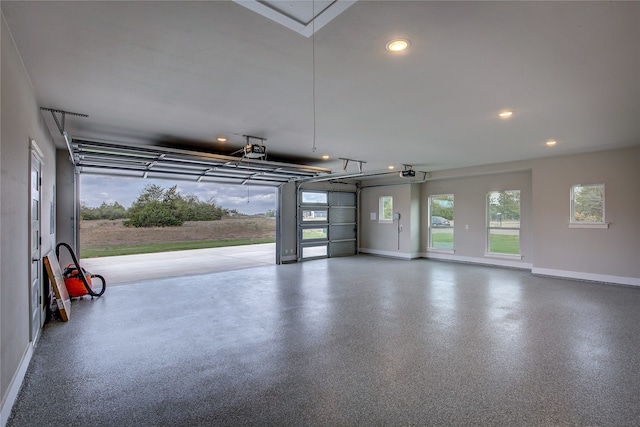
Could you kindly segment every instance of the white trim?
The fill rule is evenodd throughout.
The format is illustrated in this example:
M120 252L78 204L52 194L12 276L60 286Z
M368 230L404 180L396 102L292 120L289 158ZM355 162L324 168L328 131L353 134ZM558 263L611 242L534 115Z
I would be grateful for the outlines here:
M386 251L374 249L363 248L359 248L359 252L362 253L387 257L403 259L416 259L422 256L420 253L408 253L400 252Z
M605 198L605 183L583 184L575 184L571 186L570 191L570 219L569 228L608 228L608 223L605 222L605 205L606 207ZM599 186L602 188L602 223L591 223L587 222L583 223L578 221L574 221L575 217L575 197L574 189L577 187L594 187ZM572 224L576 225L580 224L584 226L573 227ZM590 225L600 225L595 227ZM603 226L606 224L606 227Z
M337 0L324 10L320 12L312 19L308 23L304 23L296 19L289 17L276 9L268 5L269 2L264 2L265 4L257 0L234 0L234 2L247 8L271 20L305 36L310 37L314 31L316 32L341 13L354 4L358 0Z
M41 163L44 158L44 155L42 151L34 139L30 139L30 147L32 151L32 153L36 155L36 156Z
M582 280L596 282L609 283L640 287L640 278L607 275L572 271L543 268L532 268L532 274L564 278Z
M532 266L531 263L512 261L505 259L493 258L490 260L483 258L471 257L438 253L428 252L422 254L423 257L429 259L435 259L453 261L467 263L514 268L531 270Z
M608 229L610 223L569 223L567 228L573 228L580 229L578 228L587 229Z
M509 254L495 253L485 252L484 255L486 257L504 259L520 260L524 257L520 254Z
M34 348L32 344L29 344L23 356L19 366L14 375L9 386L4 400L0 408L0 426L5 426L7 422L25 377L26 373L34 352Z
M433 248L430 247L426 249L428 253L437 253L454 254L455 252L455 250L449 250L445 249Z

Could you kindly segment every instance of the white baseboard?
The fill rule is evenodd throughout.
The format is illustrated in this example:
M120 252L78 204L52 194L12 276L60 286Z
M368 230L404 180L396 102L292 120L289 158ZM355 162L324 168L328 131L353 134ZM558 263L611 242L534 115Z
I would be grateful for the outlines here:
M608 283L618 284L630 286L640 286L640 278L606 275L571 271L543 268L532 268L532 274L573 279L588 281Z
M19 366L9 386L5 397L0 408L0 426L5 427L10 415L13 406L20 390L28 367L33 355L34 349L32 344L30 342L23 356Z
M504 267L532 270L532 264L524 262L507 259L501 259L497 257L489 257L485 258L461 256L453 254L434 252L425 252L420 255L424 258L459 262Z
M386 251L374 249L363 248L359 248L359 252L369 254L387 257L393 258L406 259L414 259L422 257L420 253L408 253L392 251Z

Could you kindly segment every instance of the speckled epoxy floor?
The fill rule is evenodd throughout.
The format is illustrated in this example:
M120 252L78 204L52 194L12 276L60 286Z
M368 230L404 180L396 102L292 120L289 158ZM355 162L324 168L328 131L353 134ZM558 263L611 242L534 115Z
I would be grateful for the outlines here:
M70 323L47 323L7 426L180 426L241 425L640 425L640 289L532 276L530 272L423 260L405 261L367 256L360 256L135 283L112 288L101 299L73 301Z

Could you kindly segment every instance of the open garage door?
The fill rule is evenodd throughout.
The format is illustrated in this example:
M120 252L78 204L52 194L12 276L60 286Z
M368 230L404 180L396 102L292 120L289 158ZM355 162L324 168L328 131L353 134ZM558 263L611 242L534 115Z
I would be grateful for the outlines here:
M330 169L290 163L267 160L263 157L256 157L260 150L248 152L246 148L240 156L217 154L156 146L130 145L126 144L73 138L67 140L72 162L77 175L89 176L89 175L143 178L147 179L184 180L205 184L209 183L233 185L247 189L258 186L276 188L286 183L331 173ZM276 252L281 238L276 231ZM77 223L76 230L80 227Z
M240 157L154 146L144 146L95 141L73 138L69 147L72 160L78 173L109 174L146 178L189 179L199 182L214 182L218 183L276 187L288 182L329 174L332 170L324 168L265 160L266 156L255 151L247 152L247 147L257 147L249 143Z
M357 196L355 192L333 191L299 190L298 195L298 260L355 255L357 251Z

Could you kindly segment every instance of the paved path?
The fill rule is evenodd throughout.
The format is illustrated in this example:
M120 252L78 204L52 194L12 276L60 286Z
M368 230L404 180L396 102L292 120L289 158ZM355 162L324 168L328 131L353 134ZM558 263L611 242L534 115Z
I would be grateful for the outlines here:
M207 273L267 265L275 265L275 243L251 245L155 253L84 259L80 261L81 266L91 273L102 275L109 286L138 281Z

